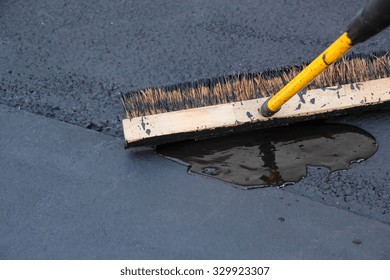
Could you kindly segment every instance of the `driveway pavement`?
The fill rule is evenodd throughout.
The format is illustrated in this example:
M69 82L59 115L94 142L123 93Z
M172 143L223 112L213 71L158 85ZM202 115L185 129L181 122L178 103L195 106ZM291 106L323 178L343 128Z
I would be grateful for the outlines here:
M331 174L325 169L309 168L308 176L299 183L284 189L269 188L250 191L238 190L226 183L187 174L185 167L161 158L149 150L141 151L124 151L120 124L123 114L118 97L120 92L144 87L162 85L246 71L257 71L305 62L316 56L343 31L349 20L364 4L364 0L328 1L256 1L252 0L178 1L80 1L38 0L31 4L21 0L1 0L0 8L0 259L66 259L70 258L123 259L263 258L389 259L390 189L389 160L390 156L389 127L390 115L388 111L347 117L335 121L357 125L371 133L379 142L379 150L372 158L359 164L353 164L347 172ZM353 50L362 53L389 51L390 29Z
M0 111L0 158L0 237L0 259L274 259L390 259L390 225L343 210L283 189L271 188L248 191L239 190L226 183L202 177L187 174L185 167L159 157L152 150L134 151L124 151L120 139L58 121L1 106ZM319 176L310 176L294 187L296 193L300 187L307 188L318 180ZM353 176L365 169L360 165L342 174Z

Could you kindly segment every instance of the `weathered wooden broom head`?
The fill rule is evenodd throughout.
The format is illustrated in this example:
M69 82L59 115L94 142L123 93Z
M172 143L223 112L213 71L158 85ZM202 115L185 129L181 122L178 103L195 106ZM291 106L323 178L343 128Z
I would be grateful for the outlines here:
M267 98L277 92L303 69L304 65L284 68L256 73L232 75L162 87L149 88L121 94L121 98L127 117L122 121L126 147L145 146L151 146L188 139L192 139L214 137L233 132L288 124L300 121L322 118L386 106L390 100L390 56L386 53L369 55L349 55L333 65L320 75L303 91L286 103L281 110L270 118L263 117L258 111Z

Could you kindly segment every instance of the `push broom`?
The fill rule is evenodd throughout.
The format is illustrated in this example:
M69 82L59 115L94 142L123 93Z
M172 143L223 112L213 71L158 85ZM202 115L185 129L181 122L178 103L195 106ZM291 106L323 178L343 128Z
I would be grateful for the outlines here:
M275 71L270 70L262 73L222 77L164 87L151 88L121 94L121 98L127 117L122 122L124 132L126 147L150 146L189 139L214 137L229 133L288 124L301 121L340 115L356 111L388 106L390 99L390 58L387 53L368 56L350 56L335 62L357 44L363 42L386 28L390 23L390 0L371 0L356 16L342 35L303 70L299 67L292 67ZM305 87L312 82L309 88Z

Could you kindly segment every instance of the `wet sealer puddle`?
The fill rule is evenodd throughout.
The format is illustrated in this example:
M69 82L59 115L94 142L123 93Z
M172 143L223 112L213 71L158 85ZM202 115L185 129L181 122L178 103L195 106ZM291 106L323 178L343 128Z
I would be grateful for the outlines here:
M279 186L285 184L299 182L306 174L308 165L328 167L332 172L347 169L351 163L360 161L370 157L377 151L377 144L375 138L367 132L357 127L344 124L318 123L295 125L230 135L223 137L204 140L194 140L158 146L155 151L164 157L189 165L189 172L212 177L241 186L246 189L254 187Z

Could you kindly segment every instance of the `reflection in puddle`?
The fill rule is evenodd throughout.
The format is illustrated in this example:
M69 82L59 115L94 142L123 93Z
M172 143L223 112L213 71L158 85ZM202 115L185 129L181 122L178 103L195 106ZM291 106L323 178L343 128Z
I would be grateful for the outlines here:
M319 123L313 124L296 125L238 134L206 140L188 141L158 146L156 151L163 156L189 165L191 172L216 178L239 185L256 187L265 186L279 186L289 182L293 183L298 181L306 175L306 169L307 165L323 166L327 167L332 171L347 169L350 163L369 158L377 151L377 145L375 139L367 132L351 125Z

